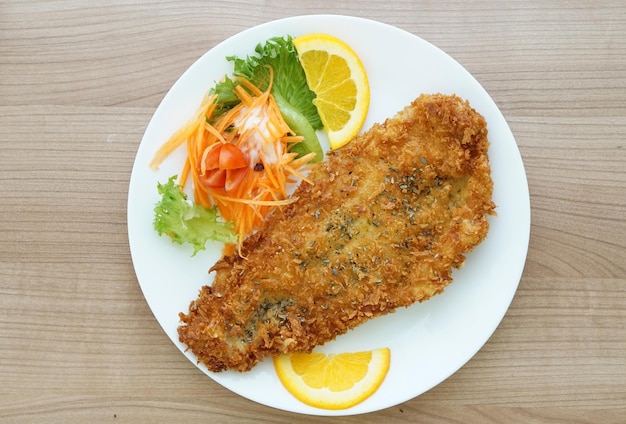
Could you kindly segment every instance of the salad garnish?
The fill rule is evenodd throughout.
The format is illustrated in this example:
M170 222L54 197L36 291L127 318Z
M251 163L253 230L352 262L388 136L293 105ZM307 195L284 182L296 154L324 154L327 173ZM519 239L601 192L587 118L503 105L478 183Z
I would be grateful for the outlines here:
M155 169L177 148L186 143L187 157L181 170L178 189L182 194L187 183L191 182L195 206L207 211L216 210L220 218L232 228L236 238L225 241L224 233L218 232L203 241L213 240L227 243L225 254L230 252L263 223L266 216L274 207L288 204L298 199L288 198L287 185L305 179L307 164L323 159L323 153L315 132L322 124L313 101L316 95L309 89L291 37L273 38L256 47L257 55L241 59L233 56L226 58L234 63L233 78L226 77L208 92L193 118L159 148L149 166ZM155 221L155 228L159 234L168 234L177 243L188 242L194 246L194 254L204 246L195 234L180 229L187 224L174 217L167 217L167 213L178 213L178 209L160 207L172 193L164 189L165 185L159 184L159 193L163 196Z

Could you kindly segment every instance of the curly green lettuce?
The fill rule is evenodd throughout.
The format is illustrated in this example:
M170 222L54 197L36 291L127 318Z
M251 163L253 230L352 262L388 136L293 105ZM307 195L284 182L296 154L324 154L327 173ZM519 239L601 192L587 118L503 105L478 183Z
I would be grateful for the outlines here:
M160 236L164 234L168 235L174 243L180 244L187 243L192 245L194 249L193 256L205 249L206 243L210 240L225 243L237 243L237 238L233 223L220 221L217 208L205 208L190 201L182 190L182 186L176 183L177 176L171 176L166 184L157 183L158 192L162 197L155 207L154 228Z

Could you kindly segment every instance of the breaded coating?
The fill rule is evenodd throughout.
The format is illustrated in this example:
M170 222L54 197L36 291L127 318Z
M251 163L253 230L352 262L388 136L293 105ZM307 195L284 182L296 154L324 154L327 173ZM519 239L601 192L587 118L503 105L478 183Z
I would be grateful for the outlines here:
M213 285L202 287L197 300L191 302L188 314L180 314L179 338L210 370L217 372L229 369L247 371L266 357L291 352L308 352L370 319L425 300L441 292L452 280L452 270L461 266L467 253L484 239L488 231L488 216L494 213L486 123L483 117L456 95L421 95L396 116L360 135L340 150L329 153L326 161L316 166L309 175L312 184L301 183L294 193L298 201L272 214L263 228L244 242L241 257L236 254L222 258L209 270L216 273Z

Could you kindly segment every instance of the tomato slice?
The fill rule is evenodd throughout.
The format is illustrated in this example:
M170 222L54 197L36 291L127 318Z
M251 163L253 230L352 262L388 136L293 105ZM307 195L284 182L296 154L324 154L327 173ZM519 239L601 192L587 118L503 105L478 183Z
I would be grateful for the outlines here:
M227 170L224 186L225 191L227 192L235 189L244 181L248 174L249 168L245 167L246 168L240 168L231 170Z
M219 168L228 170L235 169L243 168L248 166L248 161L244 153L235 145L231 143L221 144L221 149L219 155Z
M205 165L207 170L211 170L219 168L219 159L222 148L221 143L217 143L212 146L209 151L205 159Z
M226 180L227 174L227 170L217 169L211 169L213 170L208 170L204 176L200 176L202 182L206 187L211 188L224 188Z
M247 157L236 145L229 143L217 143L210 148L204 160L205 170L205 175L201 176L202 183L208 188L221 188L227 191L232 190L239 186L246 176L249 170Z

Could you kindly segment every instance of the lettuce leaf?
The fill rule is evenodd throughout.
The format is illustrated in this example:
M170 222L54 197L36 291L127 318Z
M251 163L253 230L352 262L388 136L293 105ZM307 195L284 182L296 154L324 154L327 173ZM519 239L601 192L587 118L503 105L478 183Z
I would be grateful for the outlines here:
M218 212L216 207L207 209L188 200L186 195L182 190L182 186L176 183L177 176L171 176L166 184L158 183L158 191L162 198L156 205L154 209L155 215L153 225L159 236L166 234L177 244L190 243L194 248L193 257L199 250L204 250L207 241L211 240L226 243L237 243L237 237L234 231L234 223L218 221Z

